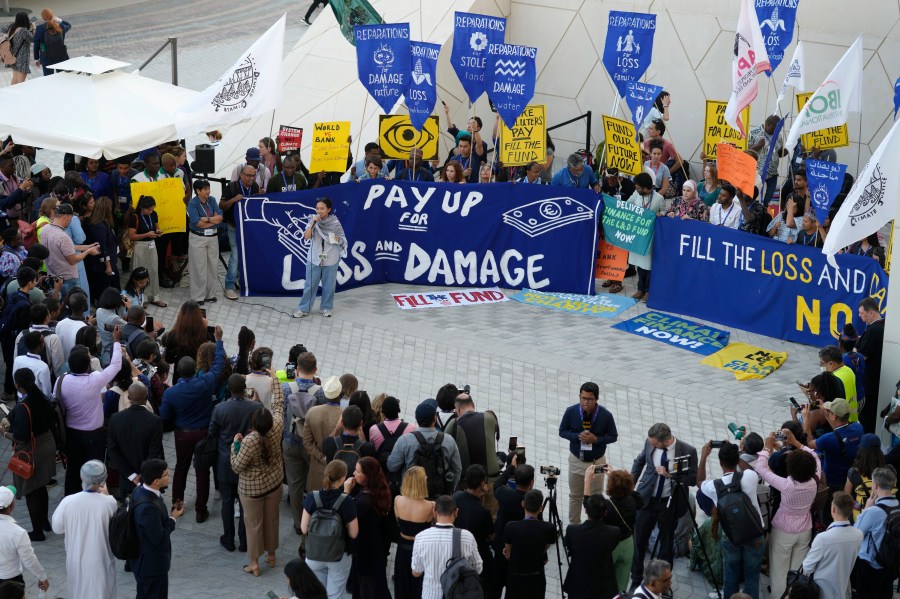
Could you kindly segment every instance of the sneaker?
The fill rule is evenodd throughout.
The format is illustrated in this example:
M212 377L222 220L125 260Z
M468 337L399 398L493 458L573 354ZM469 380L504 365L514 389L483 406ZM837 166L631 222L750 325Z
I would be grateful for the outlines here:
M237 292L233 289L226 289L224 293L225 297L230 300L237 300L239 296Z
M57 486L58 482L55 478L51 478L48 482L46 486L48 487L46 488L52 488L56 486Z
M312 23L306 18L303 18L302 20L306 25L311 26Z
M332 316L332 315L331 311L327 310L323 310L325 311L322 311L322 316L326 318L331 318Z
M307 317L311 313L298 310L291 314L292 319L293 318L303 318Z

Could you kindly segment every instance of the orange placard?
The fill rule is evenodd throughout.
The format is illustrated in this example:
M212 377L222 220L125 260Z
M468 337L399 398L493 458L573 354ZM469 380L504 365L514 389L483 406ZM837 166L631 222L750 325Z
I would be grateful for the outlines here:
M622 282L628 266L628 251L614 246L600 239L598 250L598 257L596 261L595 272L595 278Z
M757 169L757 161L750 155L728 144L721 143L717 147L717 162L719 179L727 181L747 195L752 197L754 188Z

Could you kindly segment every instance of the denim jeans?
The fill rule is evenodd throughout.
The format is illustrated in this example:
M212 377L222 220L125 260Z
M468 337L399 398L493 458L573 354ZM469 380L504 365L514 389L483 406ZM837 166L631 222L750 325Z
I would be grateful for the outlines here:
M240 281L238 269L238 258L236 232L236 228L230 224L226 227L229 241L230 249L228 262L225 281L225 288L233 290L237 287L234 285Z
M61 298L70 292L73 288L78 287L80 282L78 278L72 279L64 279L63 283L60 290L60 296Z
M326 589L328 599L343 599L346 585L349 576L352 563L352 556L345 553L341 560L337 562L323 562L312 560L307 558L306 563Z
M744 579L743 592L754 599L759 599L759 577L760 567L765 550L765 537L761 535L758 539L740 547L734 545L725 536L721 542L724 570L724 597L730 597L739 590L742 574Z
M330 266L320 266L308 262L303 294L298 309L303 312L310 312L314 304L320 281L322 285L322 296L320 305L321 311L329 311L333 308L334 296L336 282L337 264Z
M764 194L763 205L767 209L777 188L777 181L778 177L777 174L769 178L764 181L764 185L765 189Z

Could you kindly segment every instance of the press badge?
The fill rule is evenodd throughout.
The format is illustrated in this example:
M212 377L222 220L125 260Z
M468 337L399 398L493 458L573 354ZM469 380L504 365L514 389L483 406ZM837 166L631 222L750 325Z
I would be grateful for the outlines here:
M155 249L155 240L152 240L148 241L148 249L152 250Z
M592 451L592 444L590 443L586 443L582 442L581 445L581 451Z
M212 236L216 234L216 232L214 228L208 228L204 229L204 235L207 236Z

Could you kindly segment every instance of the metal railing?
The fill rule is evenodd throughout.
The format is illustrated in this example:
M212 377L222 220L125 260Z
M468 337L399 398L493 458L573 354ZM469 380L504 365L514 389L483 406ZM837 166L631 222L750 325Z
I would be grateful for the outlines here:
M171 58L172 80L172 85L178 85L178 73L177 50L177 38L171 37L149 57L138 69L142 72L146 66L152 61L167 47L171 45Z
M579 121L586 118L586 128L584 149L590 152L591 150L591 134L592 114L591 110L579 116L547 128L547 134L551 131Z

